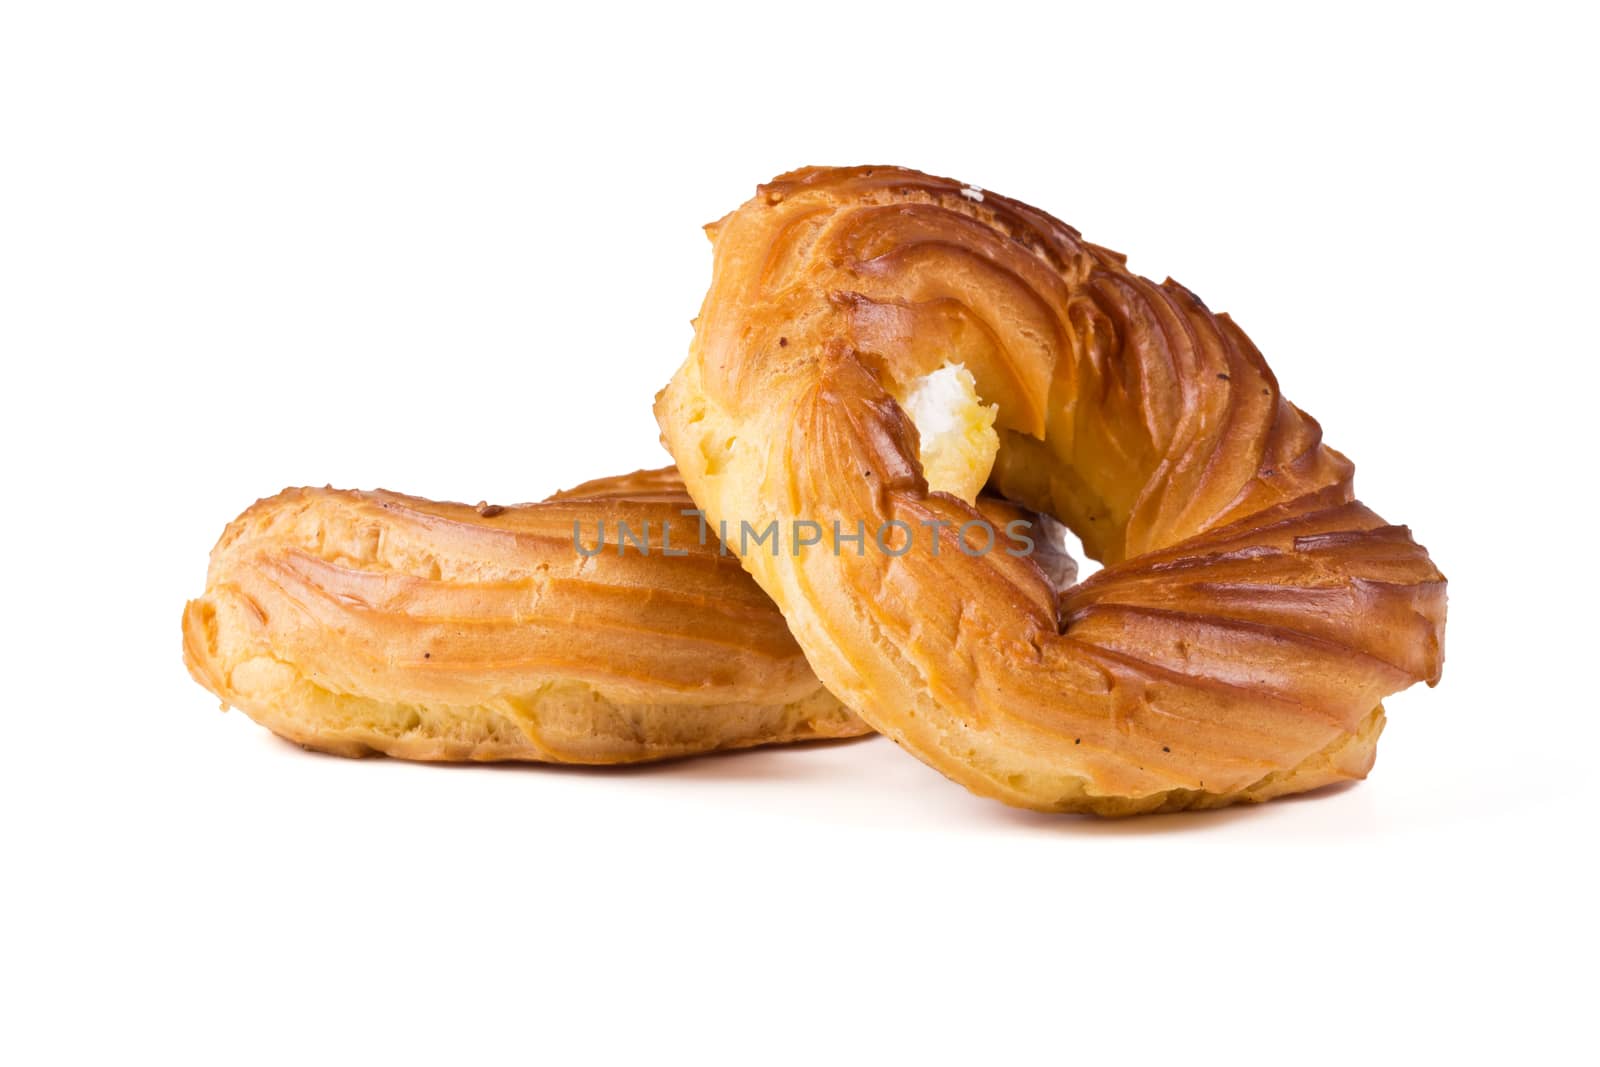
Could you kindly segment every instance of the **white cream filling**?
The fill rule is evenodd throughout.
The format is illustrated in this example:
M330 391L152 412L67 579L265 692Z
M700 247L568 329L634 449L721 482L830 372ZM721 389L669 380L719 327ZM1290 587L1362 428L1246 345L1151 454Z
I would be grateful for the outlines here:
M999 406L982 404L973 375L961 363L947 364L913 382L899 404L918 429L920 444L920 459L930 490L949 493L971 504L989 478L998 449L998 436L993 427Z

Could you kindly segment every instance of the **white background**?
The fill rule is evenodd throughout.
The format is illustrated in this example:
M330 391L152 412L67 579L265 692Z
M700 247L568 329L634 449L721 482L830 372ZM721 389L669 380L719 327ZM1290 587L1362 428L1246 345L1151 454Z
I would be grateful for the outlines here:
M8 4L0 18L0 357L3 361L6 580L0 1058L12 1063L675 1061L1461 1062L1489 1058L1568 1063L1594 1051L1594 672L1595 60L1579 8L1277 8L1216 14L985 3L687 6L318 4ZM465 501L532 499L591 476L664 463L649 403L683 355L710 266L701 230L773 174L805 163L909 164L1033 201L1237 317L1268 356L1287 391L1358 464L1362 498L1428 545L1452 582L1445 682L1396 697L1374 777L1345 791L1248 810L1113 823L1022 814L970 796L879 739L622 771L421 767L316 757L277 741L191 683L181 666L178 616L224 523L255 498L294 483L386 488Z

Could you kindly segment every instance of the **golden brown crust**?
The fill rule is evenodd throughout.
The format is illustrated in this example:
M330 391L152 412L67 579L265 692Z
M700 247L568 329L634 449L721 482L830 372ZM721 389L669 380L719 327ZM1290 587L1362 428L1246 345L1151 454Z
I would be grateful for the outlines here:
M1322 444L1318 424L1282 397L1267 364L1239 328L1175 283L1152 284L1045 213L1003 197L900 168L804 169L777 179L712 228L716 266L689 358L656 403L663 434L694 497L712 520L962 523L976 516L961 500L928 491L919 466L916 430L891 397L948 360L972 370L984 400L998 402L1001 446L990 485L1023 505L1061 518L1107 568L1057 599L1034 566L1005 556L748 553L744 563L779 606L825 684L878 729L969 789L1026 807L1120 814L1256 800L1364 775L1371 765L1385 694L1440 677L1446 583L1404 528L1391 526L1352 499L1352 464Z
M500 507L437 503L392 493L293 488L253 506L228 526L212 555L205 596L188 603L183 617L184 659L196 681L273 731L310 748L351 756L375 752L419 760L534 760L581 763L633 762L774 742L859 735L868 729L821 688L772 604L713 539L700 546L681 482L670 468L588 483L541 504ZM673 523L672 553L616 552L618 522L657 531ZM574 544L574 524L585 547L594 548L600 522L606 524L606 551L587 557Z

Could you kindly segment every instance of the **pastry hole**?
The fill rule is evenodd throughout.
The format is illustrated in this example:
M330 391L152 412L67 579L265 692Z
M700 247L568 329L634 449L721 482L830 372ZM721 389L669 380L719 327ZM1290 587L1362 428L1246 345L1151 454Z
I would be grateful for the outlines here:
M1058 595L1071 588L1079 580L1080 568L1078 560L1083 557L1082 545L1066 526L1048 514L1038 513L1033 521L1034 560L1044 572L1052 587Z

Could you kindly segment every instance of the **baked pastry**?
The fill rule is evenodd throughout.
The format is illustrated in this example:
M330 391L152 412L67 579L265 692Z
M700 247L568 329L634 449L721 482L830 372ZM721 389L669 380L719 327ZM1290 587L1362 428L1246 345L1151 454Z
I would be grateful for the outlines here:
M1405 528L1391 525L1353 499L1351 462L1322 443L1318 423L1286 400L1261 355L1236 325L1175 282L1151 283L1050 215L985 190L895 167L809 168L779 177L708 231L715 245L714 274L688 358L656 403L658 422L692 496L712 521L912 528L945 552L741 551L746 566L779 607L823 683L877 729L970 790L1027 808L1114 815L1251 802L1367 775L1388 693L1441 676L1446 582ZM982 485L1067 524L1105 569L1059 596L1030 559L954 551Z
M596 764L644 761L775 742L856 736L869 729L820 686L772 604L711 537L701 544L680 479L671 468L588 483L543 503L505 508L438 503L386 492L291 489L254 505L228 526L212 554L205 596L187 603L183 616L184 661L197 682L275 733L313 749L351 757L377 753L417 760L528 760ZM618 552L620 522L656 538L647 555L631 540ZM666 522L672 522L672 544L658 541Z

